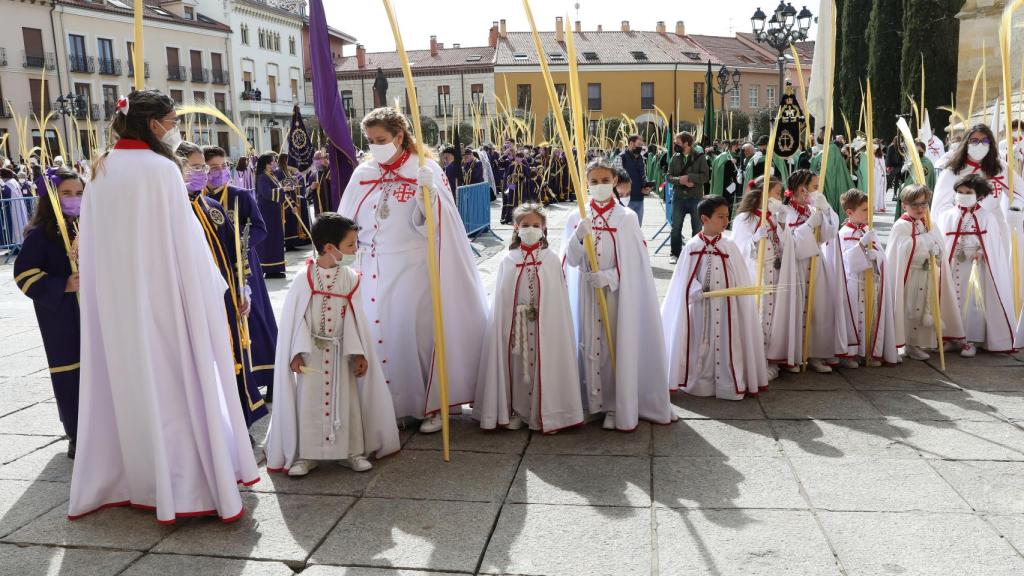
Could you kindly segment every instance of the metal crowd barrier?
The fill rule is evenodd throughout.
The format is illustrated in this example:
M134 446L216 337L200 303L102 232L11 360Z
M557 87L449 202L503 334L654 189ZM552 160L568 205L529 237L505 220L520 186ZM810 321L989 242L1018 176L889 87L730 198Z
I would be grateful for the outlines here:
M7 251L3 261L6 263L19 252L23 241L23 230L30 220L35 209L35 204L38 198L30 196L18 198L0 198L0 252Z
M671 183L665 182L664 187L665 192L663 205L665 212L665 221L656 233L652 236L651 240L652 244L658 236L664 232L668 232L668 237L665 238L655 251L655 254L659 253L670 241L672 220L672 201L673 191Z
M500 241L501 239L491 230L491 211L490 184L486 182L458 187L456 195L458 210L469 238L474 238L483 233L488 233ZM479 251L473 246L473 252L479 256Z

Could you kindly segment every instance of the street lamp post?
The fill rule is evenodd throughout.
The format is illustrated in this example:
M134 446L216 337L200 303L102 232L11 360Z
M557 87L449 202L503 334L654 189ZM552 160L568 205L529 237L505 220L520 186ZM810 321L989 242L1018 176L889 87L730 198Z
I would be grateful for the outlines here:
M776 51L779 70L779 83L776 101L780 103L784 88L785 68L785 52L791 44L808 38L808 31L814 15L805 6L798 13L791 3L780 2L770 18L758 7L751 19L753 34L757 42L768 45Z
M718 72L717 79L717 88L711 87L715 92L720 95L720 108L722 120L722 133L726 132L726 121L724 112L726 111L725 99L727 95L740 89L741 72L737 67L730 71L724 64Z
M73 116L77 118L80 113L84 113L88 104L85 98L82 94L73 94L69 92L67 95L59 96L56 100L56 112L61 115L65 135L70 147L71 140L68 133L67 116ZM66 159L65 162L74 162L74 159ZM45 133L40 136L45 140Z

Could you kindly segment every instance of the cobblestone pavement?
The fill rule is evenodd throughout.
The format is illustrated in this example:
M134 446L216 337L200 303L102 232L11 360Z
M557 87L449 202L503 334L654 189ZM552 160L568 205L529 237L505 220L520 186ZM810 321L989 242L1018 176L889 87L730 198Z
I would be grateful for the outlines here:
M337 466L323 466L302 480L267 474L245 494L246 517L230 525L207 519L188 519L170 527L158 525L152 512L113 508L71 523L65 519L71 471L30 301L16 290L9 263L0 272L0 575L133 576L172 574L350 576L398 574L663 575L1024 575L1024 355L981 355L969 361L950 354L944 373L935 362L908 362L898 367L783 376L758 398L731 402L675 396L680 422L671 426L641 425L635 433L605 432L595 424L547 437L525 431L482 433L464 416L453 419L451 463L442 463L439 437L403 430L403 451L362 475ZM503 248L495 239L479 241L481 273L489 287ZM671 274L666 247L652 259L660 293L664 293ZM648 237L665 221L659 202L647 203ZM557 238L570 206L552 210L551 233ZM275 307L283 300L287 281L269 282ZM293 251L288 276L294 274L304 255ZM652 254L665 234L648 243Z

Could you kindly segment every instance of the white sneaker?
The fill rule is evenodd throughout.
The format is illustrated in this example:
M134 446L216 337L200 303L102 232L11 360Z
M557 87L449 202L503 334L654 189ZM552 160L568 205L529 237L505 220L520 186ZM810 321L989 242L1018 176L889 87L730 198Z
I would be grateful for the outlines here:
M371 470L373 467L369 460L365 456L360 454L361 455L351 455L347 460L343 460L339 462L343 466L347 467L356 472L363 472Z
M831 367L826 364L822 359L813 358L809 360L809 367L816 372L821 373L830 373L833 371Z
M905 352L905 356L909 357L914 360L925 361L930 358L930 354L921 348L914 346L907 346Z
M976 346L973 343L966 342L961 345L960 356L966 358L972 358L976 356L977 350Z
M777 365L771 365L767 367L767 377L768 381L776 380L779 376L779 369Z
M678 259L678 257L676 256L670 256L669 261L670 264L674 265L677 263Z
M785 366L782 368L785 372L792 373L800 373L802 368L798 365L793 365L791 366Z
M616 430L615 419L615 412L610 411L606 413L602 427L607 430Z
M288 469L288 475L294 477L299 477L307 475L311 471L318 467L318 463L313 460L298 460Z
M523 424L523 421L519 415L514 414L510 417L509 422L505 427L509 430L520 430Z
M845 357L839 359L840 366L847 369L856 369L860 367L859 362L855 358L849 357Z
M435 414L421 422L419 430L422 433L427 434L436 433L442 429L442 423L440 414Z

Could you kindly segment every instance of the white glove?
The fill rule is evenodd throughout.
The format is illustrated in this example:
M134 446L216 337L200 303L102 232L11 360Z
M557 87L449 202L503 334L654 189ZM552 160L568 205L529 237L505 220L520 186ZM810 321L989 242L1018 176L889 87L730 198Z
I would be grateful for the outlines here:
M586 272L584 274L585 282L593 288L603 288L610 285L609 279L601 272Z
M435 190L434 176L433 171L428 166L424 165L418 169L417 176L417 184L421 187L426 187L432 190Z
M779 200L775 198L769 198L768 203L768 209L770 213L775 214L779 214L783 209L783 203Z
M753 243L757 244L758 243L767 236L766 227L760 227L756 229L751 238Z
M884 260L884 253L876 249L870 249L866 251L866 256L869 261L873 261L879 264L882 264Z
M874 229L870 229L872 230L868 230L860 240L860 243L862 247L868 248L877 242L877 235Z
M933 242L929 248L929 255L937 257L941 257L943 251L941 245L935 242Z
M821 210L815 210L807 220L806 224L812 228L816 228L820 227L823 221L823 216Z
M582 243L586 237L590 235L592 228L589 218L583 218L578 224L575 230L575 235L576 239Z
M704 292L701 290L696 290L689 293L689 303L694 304L699 304L703 302L704 298Z
M1016 207L1011 207L1006 216L1008 227L1014 232L1019 231L1024 223L1024 211Z
M736 185L737 184L733 183L726 187L726 191L730 194L734 193L736 189Z
M812 205L819 210L824 211L828 210L831 207L824 195L819 192L815 192L811 197Z

